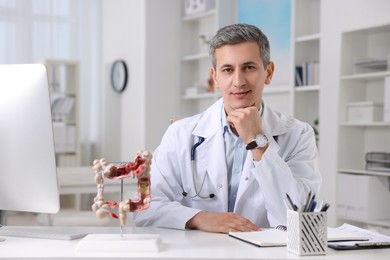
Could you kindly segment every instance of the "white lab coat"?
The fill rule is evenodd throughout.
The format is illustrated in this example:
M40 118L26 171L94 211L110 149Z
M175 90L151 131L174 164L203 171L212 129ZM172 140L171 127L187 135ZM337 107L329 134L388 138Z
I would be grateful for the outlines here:
M184 229L186 222L201 210L217 212L226 212L228 207L228 180L224 146L221 112L224 100L220 99L203 113L177 121L168 128L159 147L155 150L151 167L151 187L152 201L149 209L134 214L134 221L137 226L148 226ZM260 227L274 227L280 224L286 224L287 215L285 201L287 192L298 206L304 203L310 190L318 195L322 179L318 167L318 154L315 142L314 131L310 125L273 111L268 107L264 105L263 122L264 133L269 138L269 145L260 162L255 166L249 151L245 161L237 194L234 212L248 219ZM191 147L198 142L199 135L206 140L196 149L194 174L196 185L202 196L215 195L215 197L204 199L196 197L193 178L191 171ZM202 188L202 181L207 171L207 176ZM182 195L183 191L187 192L187 196Z

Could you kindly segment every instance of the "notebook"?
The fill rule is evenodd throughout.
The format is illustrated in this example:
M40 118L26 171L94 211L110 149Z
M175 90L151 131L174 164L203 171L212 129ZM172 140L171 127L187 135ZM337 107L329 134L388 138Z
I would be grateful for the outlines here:
M260 231L246 232L228 232L229 236L236 238L245 242L247 242L257 246L266 247L287 246L287 235L286 228L282 226L278 226L277 228L265 229ZM328 227L327 230L328 242L351 241L366 241L369 239L367 237L361 234L344 230L341 227L337 228L332 228Z
M229 232L228 235L235 238L254 245L256 246L263 247L269 247L286 246L287 242L287 233L284 231L271 228L273 229L264 229L260 231L246 232Z

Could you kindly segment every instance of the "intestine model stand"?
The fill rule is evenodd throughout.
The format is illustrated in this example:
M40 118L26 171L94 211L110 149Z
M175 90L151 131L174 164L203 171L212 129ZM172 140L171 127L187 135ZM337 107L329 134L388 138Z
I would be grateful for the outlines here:
M127 215L129 212L133 212L145 210L149 207L151 198L150 187L150 168L152 156L150 152L146 151L138 151L133 162L127 163L119 163L119 165L115 165L114 163L109 163L106 159L94 160L93 167L95 174L95 182L97 185L97 193L92 208L98 218L112 217L120 219L121 235L123 235L122 231L122 227L126 225ZM104 178L119 180L121 181L121 200L119 203L114 201L104 201ZM135 200L129 199L123 200L123 180L130 177L138 179L138 198ZM117 210L118 211L118 215L113 212Z

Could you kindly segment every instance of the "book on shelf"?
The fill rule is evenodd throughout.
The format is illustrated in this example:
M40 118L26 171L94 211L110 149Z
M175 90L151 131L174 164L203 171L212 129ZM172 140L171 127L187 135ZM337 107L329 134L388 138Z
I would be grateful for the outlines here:
M383 121L386 122L390 122L390 76L389 76L385 78L384 87L384 114Z
M55 121L63 121L64 117L68 116L72 110L74 106L75 102L75 97L71 96L66 96L64 97L59 97L53 100L52 103L51 107L53 119Z
M305 62L295 67L295 86L299 87L300 86L316 85L319 84L319 73L320 65L318 61L312 61L310 62Z
M303 75L302 66L296 66L295 69L295 86L303 86Z

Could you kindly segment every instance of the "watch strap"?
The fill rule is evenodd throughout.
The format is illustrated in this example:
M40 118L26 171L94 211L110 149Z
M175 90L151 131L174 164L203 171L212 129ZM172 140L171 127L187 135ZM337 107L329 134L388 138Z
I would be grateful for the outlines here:
M258 146L256 140L253 140L246 145L246 150L250 150L254 149Z
M258 134L252 141L247 144L246 149L247 150L252 150L252 149L265 147L268 143L268 138L263 134Z

